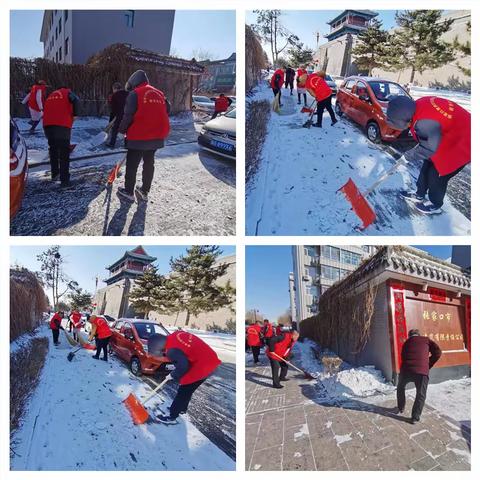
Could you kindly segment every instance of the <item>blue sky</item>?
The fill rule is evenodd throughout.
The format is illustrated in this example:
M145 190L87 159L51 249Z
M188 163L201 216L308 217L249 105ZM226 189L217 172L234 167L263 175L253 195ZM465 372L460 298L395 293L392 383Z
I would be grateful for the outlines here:
M67 275L78 282L82 288L93 294L95 287L95 277L99 277L99 288L106 285L101 280L108 277L108 271L104 268L123 256L124 251L134 249L135 245L127 246L62 246L60 251L65 260L64 270ZM35 257L48 249L48 246L15 246L11 248L10 262L12 266L17 263L33 271L40 271L40 265ZM160 246L142 245L147 253L158 258L154 264L158 266L159 272L164 274L170 272L169 263L170 258L178 256L186 251L187 246ZM224 256L235 253L235 246L220 246Z
M288 275L292 270L292 262L291 246L246 246L246 297L246 310L256 308L273 321L289 307ZM414 247L421 249L438 258L447 259L451 256L451 246L423 246L414 245Z
M176 10L171 49L176 55L187 59L191 58L194 50L199 49L210 52L215 59L228 58L236 49L236 38L235 31L236 27L234 10ZM11 56L30 58L43 56L43 47L39 39L43 15L43 10L13 10L11 14Z
M326 22L336 17L342 10L283 10L281 20L283 25L289 30L298 36L305 45L311 48L316 48L316 32L320 33L319 45L327 41L323 36L330 31L330 27ZM378 19L383 21L384 28L389 29L395 26L395 10L378 10ZM256 22L256 15L252 12L246 12L246 24L252 24ZM265 49L268 55L268 49Z

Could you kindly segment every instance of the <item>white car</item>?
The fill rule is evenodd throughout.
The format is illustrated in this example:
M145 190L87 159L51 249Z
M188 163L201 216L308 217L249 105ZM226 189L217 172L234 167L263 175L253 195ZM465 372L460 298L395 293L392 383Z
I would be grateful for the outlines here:
M224 113L219 114L216 118L205 123L198 138L198 143L200 147L206 150L230 159L236 159L236 108L233 108Z
M213 113L215 109L215 102L210 99L209 97L203 96L193 95L192 98L192 110L197 111L201 111L213 114Z

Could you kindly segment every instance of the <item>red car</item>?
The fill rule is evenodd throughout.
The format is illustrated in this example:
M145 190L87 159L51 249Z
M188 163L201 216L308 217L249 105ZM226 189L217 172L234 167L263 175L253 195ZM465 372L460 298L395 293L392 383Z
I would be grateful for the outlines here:
M408 92L401 86L397 83L390 81L372 77L353 76L347 78L340 87L337 94L335 108L336 113L340 116L344 114L349 118L360 125L365 128L367 136L371 141L377 143L381 141L394 141L403 131L395 129L388 126L386 119L386 113L389 100L396 96L402 95L409 96Z
M20 208L22 201L28 173L28 153L26 144L20 133L16 124L11 118L10 123L10 218L14 217Z
M109 346L111 350L120 358L129 364L131 372L137 376L144 374L155 374L161 377L167 376L169 362L167 357L160 357L152 355L148 353L148 343L149 337L153 334L161 334L168 335L169 333L162 325L147 320L127 319L123 318L116 321L112 328L112 335Z

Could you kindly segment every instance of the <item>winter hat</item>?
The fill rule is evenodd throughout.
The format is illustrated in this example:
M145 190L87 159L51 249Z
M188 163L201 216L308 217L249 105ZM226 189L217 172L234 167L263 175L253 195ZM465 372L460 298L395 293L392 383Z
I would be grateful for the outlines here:
M142 70L136 70L130 77L127 81L125 87L126 90L130 91L137 87L139 85L143 83L148 83L149 81L146 72Z
M417 329L412 329L408 332L408 336L409 338L415 336L420 336L420 331Z
M415 101L409 97L404 95L400 95L392 98L389 102L387 110L387 123L392 127L401 130L405 130L412 119L416 108Z

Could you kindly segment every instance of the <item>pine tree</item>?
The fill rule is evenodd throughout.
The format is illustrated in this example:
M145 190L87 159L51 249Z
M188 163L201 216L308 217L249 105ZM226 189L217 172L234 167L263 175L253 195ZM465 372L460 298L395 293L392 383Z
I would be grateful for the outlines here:
M449 31L454 19L441 19L442 11L438 10L410 10L396 13L396 21L399 27L392 36L397 50L403 53L399 57L390 59L397 69L411 68L410 82L414 81L416 71L421 73L427 69L436 69L454 60L454 49L452 45L442 40L442 35Z
M471 56L471 43L469 39L464 43L459 41L457 36L454 40L452 44L453 48L459 53L462 58L468 57L469 59ZM471 77L471 68L461 66L457 61L456 65L466 76ZM469 21L467 24L467 31L470 35L471 31L471 24Z
M144 318L147 318L150 311L155 311L161 313L169 313L173 307L172 294L168 279L164 276L158 273L157 267L151 265L144 271L143 275L139 277L135 280L134 287L129 295L129 300L135 310L144 314Z
M359 33L357 37L357 42L355 46L352 50L352 55L359 70L367 72L371 76L373 68L384 68L388 67L388 52L390 45L390 36L387 31L382 28L382 22L377 19L373 19L366 30Z
M73 310L81 310L91 306L92 304L92 295L89 293L81 289L78 290L69 294L69 298L70 308Z
M173 290L179 294L176 300L176 311L187 311L186 326L189 322L190 315L197 315L203 312L211 312L227 306L233 309L235 290L228 281L224 286L218 284L218 280L227 272L228 264L216 262L222 253L218 246L193 246L188 249L186 254L170 261L171 272L170 278L173 284Z
M313 50L305 47L303 43L290 47L287 51L288 55L288 60L290 65L299 67L302 66L307 65L313 62Z

